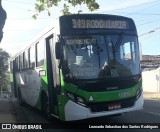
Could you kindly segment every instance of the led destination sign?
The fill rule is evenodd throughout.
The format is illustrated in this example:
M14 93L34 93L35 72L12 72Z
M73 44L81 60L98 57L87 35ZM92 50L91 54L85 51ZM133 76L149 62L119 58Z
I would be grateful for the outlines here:
M94 29L99 28L114 29L127 29L127 22L123 20L93 20L77 19L72 19L72 21L73 29L82 28L96 28Z
M136 33L137 32L135 26L134 22L132 19L125 17L115 16L103 15L87 14L89 15L86 14L82 15L74 15L64 16L60 17L60 32L63 36L63 34L74 33L89 33L93 31L94 32L99 32L102 30L105 32L109 30L111 31L112 29L115 33L116 29L119 33L121 31L119 30L124 30L128 32L132 31L132 33Z

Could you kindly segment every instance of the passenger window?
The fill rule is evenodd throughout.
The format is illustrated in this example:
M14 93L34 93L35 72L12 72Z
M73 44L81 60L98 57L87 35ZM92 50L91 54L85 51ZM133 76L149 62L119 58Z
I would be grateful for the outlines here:
M135 60L136 56L136 55L135 52L136 54L135 47L135 43L133 42L131 42L132 55L132 59Z
M34 68L35 66L35 46L32 46L29 50L29 55L30 53L29 57L30 55L30 68Z
M29 67L29 58L28 51L29 50L25 51L25 68L28 69Z
M20 70L19 69L19 60L17 56L16 58L16 71Z
M23 69L26 69L25 60L25 52L23 52Z
M45 65L44 64L44 44L42 43L37 43L36 46L36 63L37 67Z
M132 59L131 56L131 51L130 42L128 42L123 45L123 49L124 53L123 52L124 56L124 59L127 60L131 60Z
M22 53L19 57L19 67L21 71L23 68L23 55Z

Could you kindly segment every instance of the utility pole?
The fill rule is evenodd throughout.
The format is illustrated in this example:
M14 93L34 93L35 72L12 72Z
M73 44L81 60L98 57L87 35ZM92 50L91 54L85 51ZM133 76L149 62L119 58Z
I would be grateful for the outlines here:
M1 96L2 94L2 85L1 87Z
M0 79L0 89L1 87L0 92L0 96L2 93L2 89L1 80L1 76Z
M0 0L0 43L3 37L3 28L5 23L6 17L7 19L7 14L5 10L3 9L2 4L2 0Z
M160 93L160 78L159 81L158 93ZM159 78L160 76L160 68L158 69L159 71Z

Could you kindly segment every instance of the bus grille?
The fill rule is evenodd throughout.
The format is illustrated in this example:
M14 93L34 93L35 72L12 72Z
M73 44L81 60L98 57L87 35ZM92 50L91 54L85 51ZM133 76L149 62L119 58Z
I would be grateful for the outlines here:
M103 82L89 83L85 83L85 85L81 86L79 86L80 89L90 92L95 92L110 91L122 89L129 88L135 86L137 83L137 81L129 80L129 79L127 80L119 80L109 81ZM116 89L111 89L114 88Z
M93 102L95 103L91 102L93 103L88 103L87 105L89 109L93 112L99 112L106 111L110 111L108 108L109 105L116 104L121 104L121 109L131 107L134 105L135 101L135 97L133 98L132 98L124 100L111 102L105 102L97 103Z

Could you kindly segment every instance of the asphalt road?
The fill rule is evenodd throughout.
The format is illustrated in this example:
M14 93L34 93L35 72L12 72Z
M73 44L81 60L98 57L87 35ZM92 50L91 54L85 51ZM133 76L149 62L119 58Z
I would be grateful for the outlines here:
M75 130L76 126L78 131L82 131L80 128L84 126L88 128L91 127L86 131L94 131L92 130L99 131L104 131L108 130L112 132L113 131L124 131L129 132L127 131L136 132L138 131L143 132L147 132L154 131L159 132L160 130L160 129L132 129L134 128L126 129L107 129L109 128L102 129L98 129L90 128L93 127L98 126L105 127L109 125L114 126L116 123L116 125L121 124L121 126L127 124L126 126L131 127L137 127L136 125L131 123L138 123L138 128L140 126L144 124L142 123L147 123L146 125L150 123L158 123L160 126L160 100L149 100L149 99L144 101L144 109L139 111L132 112L123 114L121 116L111 117L104 117L91 119L80 121L72 122L68 124L52 119L51 121L47 120L45 116L39 111L31 107L26 105L24 106L23 107L18 104L16 99L14 98L8 99L6 98L5 100L6 102L4 104L9 106L8 113L10 110L10 112L15 120L15 123L30 123L28 124L37 123L48 123L52 126L55 127L54 132L57 131L74 131L73 129L74 127ZM4 102L4 100L1 99L0 98L0 103L3 104ZM52 130L41 130L47 132L54 131ZM20 130L20 132L27 131L29 130ZM72 129L66 129L66 125L67 126ZM1 111L0 112L0 119L1 117ZM7 102L7 99L8 101L8 105ZM13 122L12 120L11 124ZM3 107L2 105L0 106ZM2 108L0 108L0 109L1 110ZM114 123L113 125L111 124Z

